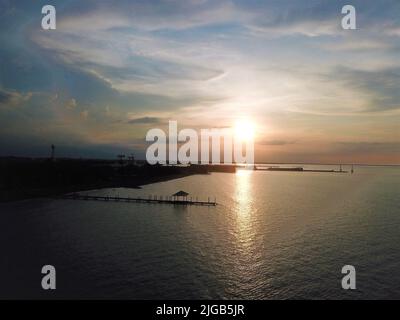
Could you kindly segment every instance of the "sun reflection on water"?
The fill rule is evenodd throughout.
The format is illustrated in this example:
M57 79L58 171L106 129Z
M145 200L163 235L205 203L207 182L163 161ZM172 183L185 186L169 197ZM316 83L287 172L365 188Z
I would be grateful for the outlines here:
M253 170L238 170L236 173L235 198L235 203L236 203L235 209L237 221L237 230L239 239L242 244L248 244L251 239L253 233L252 230L252 207L253 203L252 184L252 178Z

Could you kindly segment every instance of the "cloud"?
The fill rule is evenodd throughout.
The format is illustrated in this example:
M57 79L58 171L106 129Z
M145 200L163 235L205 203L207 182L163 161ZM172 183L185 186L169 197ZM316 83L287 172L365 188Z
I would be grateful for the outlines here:
M75 99L73 98L70 99L66 102L65 107L68 109L75 109L77 107L77 103Z
M243 20L246 13L239 9L232 1L226 0L217 1L205 0L180 1L176 0L138 1L121 0L116 2L114 1L100 2L96 1L87 1L85 5L87 9L82 13L79 7L70 9L67 16L59 20L58 27L73 30L108 30L116 28L130 27L148 31L165 30L180 30L233 21Z
M21 93L17 91L13 90L9 90L1 89L0 87L0 106L9 107L14 107L19 105L24 102L26 102L30 100L33 94L31 92L25 93Z
M400 67L384 68L375 67L368 69L354 68L343 65L321 66L321 70L313 69L308 70L292 68L290 76L297 89L293 91L289 88L287 91L286 104L289 111L299 113L314 115L339 116L351 115L354 116L362 116L370 114L397 114L400 109L400 92L398 89L400 85Z
M250 30L256 34L262 35L270 38L292 36L304 36L308 37L327 36L335 36L341 33L341 8L340 3L325 0L305 2L283 0L273 5L265 3L258 8L258 14L250 21L246 25Z
M336 143L335 151L346 153L368 153L372 154L387 153L393 153L400 157L400 142L384 142L386 141L381 142L357 141L351 142L340 142Z
M136 118L128 120L128 123L131 124L160 124L165 122L166 121L162 118L156 117L143 117L139 118Z
M367 98L363 105L363 112L377 112L397 110L400 109L400 92L399 88L400 82L400 67L389 69L383 69L371 71L360 70L356 70L344 67L338 67L331 76L333 78L347 86L362 94Z
M331 19L329 20L324 20L316 21L310 20L306 21L299 21L295 22L291 21L286 24L276 23L272 23L269 25L252 24L248 25L249 30L253 32L254 35L258 35L263 36L269 38L274 38L278 37L287 36L300 35L309 37L326 36L333 36L339 34L341 30L336 20Z
M372 38L362 38L359 36L354 36L356 37L346 38L339 42L330 43L322 44L321 48L331 52L339 52L339 51L343 52L356 51L365 52L369 50L372 50L376 52L376 50L386 50L396 48L393 42L389 42L381 39Z
M306 3L295 0L270 1L194 0L181 1L177 0L135 1L125 0L101 2L92 0L88 0L78 6L70 6L59 19L57 28L70 33L82 32L80 30L95 31L122 31L130 29L143 32L173 31L177 32L208 27L231 25L241 25L251 30L275 36L300 35L313 37L323 35L333 35L342 34L341 21L342 17L341 8L349 2L345 0L326 0L310 1ZM397 0L386 0L382 3L378 1L367 3L363 0L353 0L352 4L357 8L357 16L360 22L369 22L363 24L363 28L373 29L378 26L396 32L399 26L397 17L400 11Z
M350 4L356 8L357 26L357 31L342 30L341 21L344 15L341 12L342 7L350 2L346 0L322 0L305 2L293 0L283 0L272 4L267 1L257 7L259 14L254 16L252 20L247 20L246 25L255 34L270 38L293 36L330 38L337 41L341 38L357 38L367 33L380 37L383 35L394 36L400 35L400 24L398 18L400 14L400 6L397 0L368 1L362 0L352 0ZM369 46L365 42L363 46Z
M259 142L257 142L257 145L277 146L282 146L295 144L296 142L297 141L289 140L263 140Z
M210 58L215 54L208 48L202 48L192 43L147 33L143 34L134 29L122 30L116 26L105 30L93 26L83 33L84 26L75 30L74 26L87 23L85 15L90 15L89 22L92 16L102 20L102 15L97 16L96 9L70 18L76 21L63 26L61 17L56 34L37 32L32 34L32 39L56 63L69 69L78 70L83 74L90 75L110 86L110 89L123 93L141 93L173 97L192 96L216 96L215 92L203 92L203 85L224 74L224 70L220 67L210 63L211 59L205 58L204 53ZM117 10L109 12L117 21L124 13ZM69 19L67 15L64 19Z
M252 48L259 39L255 36L259 32L276 37L295 36L292 47L272 43L271 52L279 52L270 64L287 63L292 49L296 47L294 59L305 60L312 55L316 61L310 61L310 69L329 66L326 61L337 59L345 60L350 58L324 57L320 54L309 52L299 40L297 36L342 36L331 41L313 44L313 50L319 46L329 53L388 49L392 46L384 39L371 39L365 34L362 41L353 41L349 32L344 33L340 26L342 1L335 3L324 0L303 5L297 1L285 1L281 3L251 5L241 2L189 1L170 1L136 2L120 1L116 7L112 1L99 4L94 2L84 5L84 10L74 11L74 7L67 10L59 20L57 33L34 33L33 41L53 54L70 68L74 67L106 84L119 95L133 95L139 102L144 95L161 109L176 102L176 108L182 105L186 107L203 106L209 101L215 102L242 94L246 90L254 90L255 86L271 88L270 80L259 72L255 74L253 81L244 82L241 74L252 68L252 64L265 64L257 60L256 51L249 54L256 57L250 61L248 52L239 47L242 40ZM350 86L361 99L352 106L341 106L340 100L345 100L352 95L344 81L332 78L328 84L322 76L309 76L318 88L312 92L299 92L304 97L293 97L296 102L286 100L289 109L308 112L333 113L346 113L372 109L372 104L383 101L367 101L371 95L365 90ZM267 93L260 92L250 102L266 100ZM373 24L382 23L378 18L389 14L385 9L373 20ZM373 14L365 9L359 12L361 19ZM219 27L224 24L223 35L228 37L219 39ZM384 109L396 109L385 101ZM234 40L238 37L238 44L230 43L229 36ZM235 25L241 25L242 29L233 29ZM304 75L299 75L300 86ZM163 97L168 98L166 103L161 102ZM332 95L335 90L343 91ZM237 91L230 88L237 85ZM82 32L87 24L87 32ZM179 16L186 17L183 22ZM276 100L270 92L269 97ZM321 79L326 83L317 83ZM251 32L245 33L247 27ZM239 30L238 34L231 34ZM362 4L356 1L355 5ZM184 100L188 102L177 103Z

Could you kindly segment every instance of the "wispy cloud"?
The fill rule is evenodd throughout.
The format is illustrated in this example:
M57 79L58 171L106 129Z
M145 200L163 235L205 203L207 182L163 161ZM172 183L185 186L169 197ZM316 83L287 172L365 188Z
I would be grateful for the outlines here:
M339 67L334 73L332 77L341 81L347 86L364 95L368 99L365 99L363 112L378 112L396 110L400 109L400 93L399 89L400 79L400 67L389 69L384 69L373 71L355 70Z
M396 164L400 159L400 142L384 141L375 142L363 141L359 142L356 141L352 142L340 142L333 145L332 152L344 155L353 155L355 154L363 156L367 159L370 157L386 157L392 159L390 163Z
M256 143L260 145L271 146L282 146L295 144L297 142L294 140L285 140L275 139L273 140L265 140L259 141Z
M12 107L17 106L23 102L26 102L30 100L32 96L32 92L25 93L21 93L15 90L9 90L1 89L0 87L0 106L7 107Z
M140 118L136 118L128 120L128 123L131 124L160 124L166 122L165 119L157 117L142 117Z

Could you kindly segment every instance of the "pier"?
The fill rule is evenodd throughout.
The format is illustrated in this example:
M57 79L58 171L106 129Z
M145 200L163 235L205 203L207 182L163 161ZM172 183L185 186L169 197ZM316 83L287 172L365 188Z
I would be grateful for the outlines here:
M130 197L108 196L97 196L91 195L73 194L64 195L56 198L58 199L79 200L95 201L99 201L110 202L108 201L117 202L142 203L155 204L161 204L184 205L207 206L217 206L216 198L211 202L209 197L207 201L201 201L184 198L185 199L178 199L175 197L167 197L157 196L146 198L142 198L138 197L136 198Z

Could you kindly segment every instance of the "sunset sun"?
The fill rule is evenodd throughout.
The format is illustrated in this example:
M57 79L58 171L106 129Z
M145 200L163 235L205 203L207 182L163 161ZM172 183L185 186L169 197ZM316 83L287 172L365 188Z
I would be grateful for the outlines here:
M254 140L256 128L255 124L251 121L242 119L237 121L236 122L234 126L234 138L242 142L245 142Z

